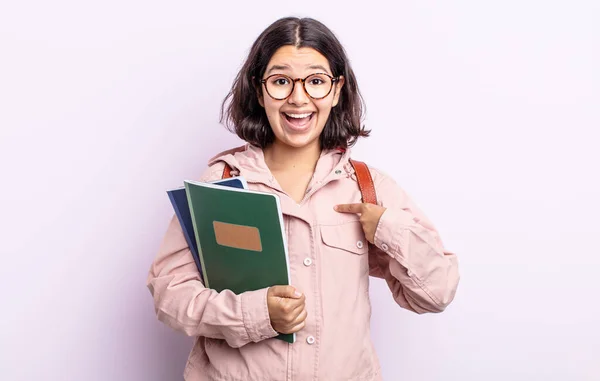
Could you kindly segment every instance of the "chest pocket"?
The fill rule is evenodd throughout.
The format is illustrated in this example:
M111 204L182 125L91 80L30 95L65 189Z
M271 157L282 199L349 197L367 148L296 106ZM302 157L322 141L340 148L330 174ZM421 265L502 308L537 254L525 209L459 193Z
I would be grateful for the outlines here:
M343 250L356 255L362 255L368 253L368 243L364 235L362 228L362 226L359 221L354 221L345 223L337 225L320 225L320 231L323 243L327 246Z

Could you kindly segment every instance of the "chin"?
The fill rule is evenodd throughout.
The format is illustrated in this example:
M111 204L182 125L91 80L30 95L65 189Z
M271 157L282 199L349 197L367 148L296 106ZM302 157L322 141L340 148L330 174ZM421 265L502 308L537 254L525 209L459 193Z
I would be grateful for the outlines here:
M278 133L275 133L275 138L280 143L290 147L297 148L302 148L317 143L318 145L319 136L312 127L308 130L301 133L297 131L289 131L284 128L281 128Z
M313 145L316 142L318 142L318 138L303 139L293 138L291 139L287 138L281 141L281 142L286 145L293 148L302 148Z

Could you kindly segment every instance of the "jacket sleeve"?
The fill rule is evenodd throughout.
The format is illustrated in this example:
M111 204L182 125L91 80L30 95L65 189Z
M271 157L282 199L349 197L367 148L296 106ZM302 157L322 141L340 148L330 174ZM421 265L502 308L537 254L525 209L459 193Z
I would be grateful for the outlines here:
M155 309L158 319L167 325L190 336L201 336L218 339L224 339L231 347L240 347L246 344L277 336L277 332L271 327L267 304L267 289L248 292L237 295L228 290L220 292L204 287L200 275L182 231L181 226L176 216L173 216L160 248L151 266L147 279L147 285L153 297ZM207 171L201 181L220 178L220 171Z
M441 312L453 301L459 282L458 261L456 255L445 250L439 235L432 224L407 195L392 179L372 169L379 205L386 208L378 224L374 241L375 247L370 248L370 275L386 280L396 302L402 307L420 314L430 312Z

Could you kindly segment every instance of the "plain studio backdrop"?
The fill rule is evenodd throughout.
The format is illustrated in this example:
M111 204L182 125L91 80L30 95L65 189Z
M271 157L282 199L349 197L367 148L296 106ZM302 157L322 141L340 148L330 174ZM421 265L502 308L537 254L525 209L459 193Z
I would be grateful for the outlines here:
M165 191L201 175L210 156L242 142L218 124L219 107L256 36L268 25L283 15L308 16L321 20L335 32L347 50L367 104L366 126L374 132L355 147L353 156L392 175L434 222L449 250L458 253L462 278L454 303L443 313L418 316L396 306L383 280L371 280L373 337L387 381L600 380L600 199L600 3L596 1L416 1L349 3L345 1L263 2L140 1L132 0L89 2L60 0L5 2L0 6L0 255L0 379L5 380L135 380L180 380L192 341L157 321L145 277L173 213Z

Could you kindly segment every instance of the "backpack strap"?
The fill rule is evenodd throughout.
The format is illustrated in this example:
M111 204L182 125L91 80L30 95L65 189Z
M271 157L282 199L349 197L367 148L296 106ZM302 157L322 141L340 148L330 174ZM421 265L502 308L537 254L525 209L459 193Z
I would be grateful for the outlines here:
M368 166L363 162L350 159L349 161L354 169L356 178L361 194L362 202L377 205L377 198L373 180ZM377 259L375 256L375 264L371 263L371 258L369 258L369 268L375 271L379 270ZM375 244L368 242L369 252L375 248Z
M354 160L350 160L350 162L353 167L355 171L356 176L358 185L360 190L363 202L366 203L377 204L377 200L376 193L372 177L367 165L363 162ZM226 162L225 165L222 176L222 179L230 178L232 177L231 173L232 169Z
M232 169L230 165L229 167L229 164L225 163L225 166L222 175L222 179L230 178L232 177L231 173Z
M350 159L350 162L354 169L357 181L362 197L363 203L377 204L377 198L373 180L370 172L367 165L363 162Z

